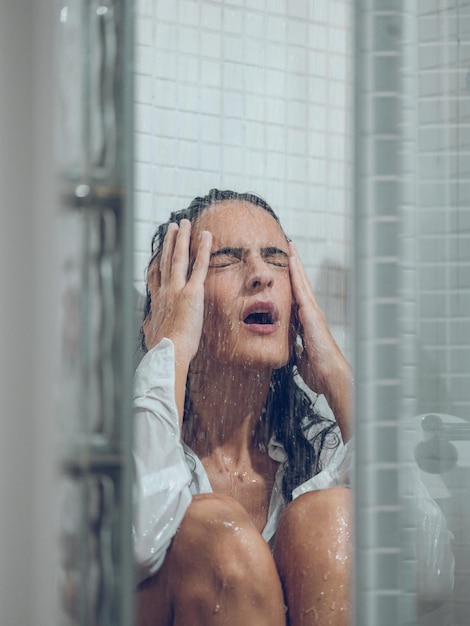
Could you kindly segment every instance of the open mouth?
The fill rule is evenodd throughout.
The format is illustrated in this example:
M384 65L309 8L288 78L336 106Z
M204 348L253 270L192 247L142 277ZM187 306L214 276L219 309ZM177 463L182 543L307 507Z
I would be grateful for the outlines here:
M255 302L244 310L242 317L243 322L246 326L250 327L255 331L259 333L264 326L266 332L272 332L277 327L279 319L279 313L273 302Z
M249 325L253 324L269 325L274 323L274 319L271 312L253 312L246 316L243 322Z

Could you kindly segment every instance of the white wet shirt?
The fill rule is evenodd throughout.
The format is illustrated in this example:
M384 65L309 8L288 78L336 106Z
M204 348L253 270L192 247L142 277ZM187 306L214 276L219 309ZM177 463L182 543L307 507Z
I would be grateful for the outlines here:
M136 560L139 568L138 577L140 581L156 573L162 564L167 550L181 522L194 494L212 492L207 474L200 460L180 439L179 419L174 397L174 349L172 341L165 338L145 355L136 370L134 392L134 450L135 472L134 495L134 544ZM295 489L292 494L293 499L308 491L349 484L350 444L343 445L338 429L339 445L333 448L324 447L320 454L322 471ZM287 504L282 492L284 465L287 456L283 446L272 437L267 450L271 458L279 463L270 500L267 522L262 534L268 543L273 538L280 517ZM315 411L333 420L333 416L323 396L316 396Z

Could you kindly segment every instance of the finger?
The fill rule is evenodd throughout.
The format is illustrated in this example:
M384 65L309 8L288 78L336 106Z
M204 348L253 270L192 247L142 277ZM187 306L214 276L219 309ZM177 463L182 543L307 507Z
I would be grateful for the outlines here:
M207 275L210 259L212 243L212 234L208 231L202 231L191 275L190 281L203 284Z
M191 229L191 222L186 219L182 219L179 226L179 231L176 238L172 259L172 267L171 278L176 289L182 289L185 285L187 281L189 262L189 252Z
M172 261L176 238L179 230L177 223L169 223L167 231L163 244L163 245L160 263L160 285L168 285L171 279Z
M298 254L297 250L292 241L289 245L291 254L289 258L289 265L291 281L295 300L299 305L303 303L308 295L313 296L313 291L307 274Z

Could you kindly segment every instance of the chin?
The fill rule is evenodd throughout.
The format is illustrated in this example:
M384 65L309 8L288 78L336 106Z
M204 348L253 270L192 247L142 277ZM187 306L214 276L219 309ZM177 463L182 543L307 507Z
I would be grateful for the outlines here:
M248 337L238 337L235 341L231 338L223 338L219 337L217 342L209 341L203 342L199 353L203 361L207 362L207 358L225 368L236 367L241 367L250 371L271 370L279 369L287 364L292 353L292 342L285 337L280 342L278 338L252 335Z
M237 353L232 353L229 358L223 359L226 365L240 365L249 370L255 371L268 369L273 370L278 369L286 365L289 360L289 351L285 349L269 350L264 351L255 349L254 345L249 354Z

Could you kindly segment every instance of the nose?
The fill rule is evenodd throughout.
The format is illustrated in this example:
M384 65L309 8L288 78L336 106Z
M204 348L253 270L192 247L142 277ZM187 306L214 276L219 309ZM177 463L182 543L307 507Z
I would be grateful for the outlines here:
M248 263L248 267L246 285L249 290L256 291L262 291L263 289L272 287L274 280L274 274L273 269L260 255L255 257L252 257Z

